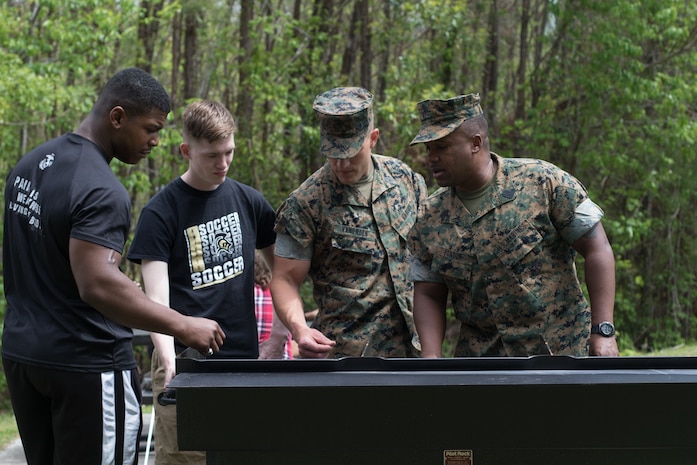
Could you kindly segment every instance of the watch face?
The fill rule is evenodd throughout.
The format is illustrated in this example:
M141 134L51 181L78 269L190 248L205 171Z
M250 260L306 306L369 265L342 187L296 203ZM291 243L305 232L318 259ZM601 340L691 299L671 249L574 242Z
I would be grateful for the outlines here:
M614 328L610 323L604 322L599 325L599 333L604 336L608 337L613 335L614 333Z

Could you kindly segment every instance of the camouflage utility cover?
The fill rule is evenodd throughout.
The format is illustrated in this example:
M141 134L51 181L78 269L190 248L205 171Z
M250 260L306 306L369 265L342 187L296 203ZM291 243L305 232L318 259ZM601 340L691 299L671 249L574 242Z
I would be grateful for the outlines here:
M417 106L419 113L422 127L416 137L411 141L410 145L434 141L446 136L459 127L464 121L484 114L480 102L480 97L478 93L472 94L462 95L444 100L425 100L418 103Z
M413 285L408 276L410 256L407 246L408 235L416 220L419 205L427 198L427 188L423 178L398 159L373 154L374 176L372 187L372 202L353 187L341 184L327 163L295 190L278 210L275 231L279 234L291 235L302 247L313 246L313 254L309 275L313 283L313 293L319 312L313 323L314 327L337 343L330 357L355 356L409 357L418 355L411 341L415 334L413 320Z
M317 96L313 102L313 106L320 124L320 152L325 156L331 158L351 158L359 152L368 134L372 118L372 109L373 95L365 89L357 87L339 87L331 90Z
M430 196L411 235L409 243L414 256L442 279L449 289L456 317L462 323L455 356L527 356L537 354L588 356L591 314L577 277L575 265L575 252L569 243L577 235L570 226L577 206L587 198L587 191L574 177L551 164L540 160L502 158L492 154L498 166L494 182L476 212L468 212L452 188L441 188Z

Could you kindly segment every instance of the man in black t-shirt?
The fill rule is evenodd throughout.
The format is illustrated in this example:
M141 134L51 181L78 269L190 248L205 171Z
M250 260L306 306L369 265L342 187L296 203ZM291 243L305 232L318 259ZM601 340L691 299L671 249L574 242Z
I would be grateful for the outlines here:
M273 264L275 236L273 230L275 211L259 191L228 177L235 150L235 122L229 111L219 102L203 100L189 104L182 113L183 139L180 148L183 157L189 161L187 170L152 197L142 211L128 255L129 259L141 264L145 291L152 299L188 315L204 316L218 321L229 338L215 358L257 358L259 354L254 298L254 256L257 248L269 266ZM156 465L206 464L204 452L179 451L176 434L176 407L156 405L155 426ZM152 359L152 384L155 397L164 390L175 374L175 356L187 348L186 342L161 334L151 333L154 349ZM277 340L277 357L281 358L287 330Z
M169 96L158 81L142 70L131 68L118 72L108 82L90 112L75 131L42 144L22 158L6 179L3 256L4 290L7 304L2 341L3 364L22 443L28 464L136 464L141 423L139 381L131 343L132 327L172 334L201 352L218 352L226 336L216 322L207 319L187 317L148 298L135 283L120 271L121 255L130 226L130 197L108 166L113 157L132 165L145 158L159 142L158 135L170 110Z

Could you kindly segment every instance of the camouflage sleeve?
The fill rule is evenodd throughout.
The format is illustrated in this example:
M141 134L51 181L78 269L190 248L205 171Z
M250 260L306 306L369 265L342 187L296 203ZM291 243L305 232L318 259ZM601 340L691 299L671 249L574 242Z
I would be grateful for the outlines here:
M416 222L409 234L407 244L408 247L416 266L421 270L423 268L430 269L432 258L427 246L424 242L422 235L422 228L427 227L428 221L426 210L426 200L419 205L419 208Z
M303 248L294 238L285 234L277 234L275 246L275 255L285 258L300 260L312 260L313 249L312 245Z
M413 183L419 208L423 205L428 196L428 189L424 177L420 174L416 172L413 172Z
M552 193L549 208L550 217L554 226L567 243L572 244L578 237L579 229L579 223L575 223L578 208L589 198L586 189L575 177L564 171L558 168L554 167L549 174L549 180L551 184ZM586 229L583 234L588 231Z
M305 207L294 197L289 197L281 206L278 210L276 222L274 230L277 234L281 234L289 236L296 241L301 248L311 247L315 234L315 228L311 213L309 208Z
M440 273L431 271L430 266L415 257L411 258L409 272L409 277L410 281L419 282L444 283Z
M567 228L562 233L562 235L569 244L573 244L577 240L584 236L589 231L599 222L600 222L604 214L603 210L589 198L588 198L579 205L575 211L575 216Z

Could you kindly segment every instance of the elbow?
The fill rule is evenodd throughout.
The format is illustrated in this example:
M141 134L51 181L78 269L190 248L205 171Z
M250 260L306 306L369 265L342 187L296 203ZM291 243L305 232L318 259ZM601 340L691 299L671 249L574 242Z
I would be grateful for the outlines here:
M98 291L91 287L78 287L79 295L82 300L91 306L95 308L99 308L102 301L102 297Z
M101 282L97 279L87 280L88 281L82 280L76 281L78 292L81 299L82 300L91 306L101 311L105 303L109 301L109 295L112 294L108 291L108 287L105 283Z

